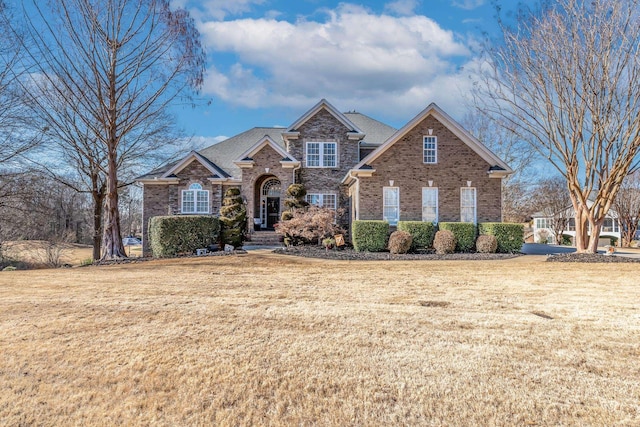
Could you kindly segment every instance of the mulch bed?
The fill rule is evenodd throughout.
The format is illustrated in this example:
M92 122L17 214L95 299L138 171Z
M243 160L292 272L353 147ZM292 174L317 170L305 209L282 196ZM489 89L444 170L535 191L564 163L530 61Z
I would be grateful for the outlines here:
M640 259L631 258L627 257L612 255L609 256L601 254L568 253L568 254L549 255L546 262L568 262L591 263L635 263L640 262Z
M279 254L315 258L338 260L446 260L498 260L514 258L523 254L491 254L469 253L459 253L443 255L438 255L432 252L427 252L404 254L391 254L388 252L357 252L350 248L326 250L322 247L318 246L292 246L294 247L276 249L272 252Z

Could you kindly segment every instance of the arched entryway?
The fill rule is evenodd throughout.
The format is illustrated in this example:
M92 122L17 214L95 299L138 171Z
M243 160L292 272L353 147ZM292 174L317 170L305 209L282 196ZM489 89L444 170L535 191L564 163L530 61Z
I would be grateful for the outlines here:
M259 197L259 209L262 229L273 229L275 224L279 222L280 214L281 182L276 176L267 176L262 182L258 182L256 186Z

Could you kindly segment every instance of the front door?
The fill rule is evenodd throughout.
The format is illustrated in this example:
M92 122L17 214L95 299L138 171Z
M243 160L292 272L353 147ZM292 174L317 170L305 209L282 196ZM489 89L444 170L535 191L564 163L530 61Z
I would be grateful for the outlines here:
M262 185L261 192L260 210L261 228L273 229L275 224L279 222L280 212L281 182L275 177L271 177L264 181Z
M267 197L266 202L267 228L272 229L277 222L279 222L280 202L280 197Z

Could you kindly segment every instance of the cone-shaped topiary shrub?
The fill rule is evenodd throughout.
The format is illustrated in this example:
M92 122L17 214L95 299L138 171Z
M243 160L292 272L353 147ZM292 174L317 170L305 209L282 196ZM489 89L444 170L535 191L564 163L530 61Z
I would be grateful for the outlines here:
M433 244L436 254L449 254L454 253L456 246L456 240L455 236L453 232L448 230L438 230L435 235Z
M245 205L238 188L230 188L225 194L223 201L223 205L220 210L220 220L222 228L221 236L223 244L229 244L237 248L241 247L245 237L247 214Z

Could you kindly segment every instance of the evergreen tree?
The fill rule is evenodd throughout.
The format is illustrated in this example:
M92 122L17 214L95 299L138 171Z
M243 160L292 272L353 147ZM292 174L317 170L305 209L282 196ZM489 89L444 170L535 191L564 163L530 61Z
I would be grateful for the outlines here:
M223 200L223 205L220 211L220 219L222 227L221 235L223 244L229 244L237 248L241 247L245 237L247 214L245 205L238 188L231 188L225 192L225 196Z

